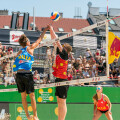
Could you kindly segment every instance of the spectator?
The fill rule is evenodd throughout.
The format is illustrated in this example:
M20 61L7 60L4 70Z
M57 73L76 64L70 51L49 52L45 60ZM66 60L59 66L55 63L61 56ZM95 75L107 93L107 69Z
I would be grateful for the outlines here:
M81 61L83 60L82 56L80 55L79 57Z
M8 52L4 51L3 50L2 57L7 55L7 53Z
M118 63L118 59L116 57L114 61L111 65L112 67L112 69L117 68L119 67Z
M116 66L112 71L112 78L116 79L118 74L118 72L116 68Z
M13 48L11 47L10 46L10 51L12 51L13 53Z
M0 61L0 78L2 75L2 61ZM0 56L1 56L1 55L0 54Z
M50 61L52 64L52 61L51 50L49 46L48 45L46 52L48 61Z
M13 52L14 51L10 50L10 54L13 54Z
M36 69L33 75L34 82L37 83L38 81L39 79L40 81L40 75L39 75L37 70Z
M69 81L73 79L73 77L70 71L68 71L68 76L67 74L68 78Z
M98 65L98 75L103 75L103 74L105 71L103 64L103 60L101 59L100 58Z
M73 76L73 66L71 61L68 61L68 70Z
M84 69L89 70L90 69L90 65L87 60L86 63L84 65Z
M91 71L90 70L90 65L87 60L83 67L83 77L86 78L90 77L91 72L90 74Z
M68 61L72 61L74 59L73 54L75 53L70 52L70 54L68 56L69 60L68 58Z
M5 74L7 73L7 60L5 58L2 62L2 71L5 78Z
M83 76L83 72L82 74L83 68L82 60L80 60L79 65L80 63L79 68L80 78L84 77Z
M2 49L2 43L0 41L0 55L2 52L3 47Z
M96 61L94 59L92 67L92 77L97 77L98 76L97 67Z
M9 53L11 49L9 45L8 50Z
M85 65L87 60L85 56L84 56L82 60L83 65Z
M97 49L95 54L95 58L100 57L100 51L101 50Z
M15 79L12 75L12 71L9 76L7 73L6 76L4 78L5 82L5 86L9 85L13 85L17 83L15 83Z
M100 56L105 56L105 52L102 47L100 50Z
M87 48L86 51L85 55L86 55L87 60L89 60L92 55L91 50L90 52L90 48Z
M79 73L79 68L80 66L79 59L76 59L74 63L73 64L73 71L75 75L75 78L77 78L76 74Z
M8 52L7 51L6 46L4 46L2 51Z
M90 77L89 73L87 69L84 69L83 72L83 78L89 78Z

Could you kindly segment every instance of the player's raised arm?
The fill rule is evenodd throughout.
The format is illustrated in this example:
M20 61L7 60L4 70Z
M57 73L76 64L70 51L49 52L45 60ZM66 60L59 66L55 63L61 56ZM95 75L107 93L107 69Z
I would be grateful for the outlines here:
M31 45L30 48L33 49L34 49L39 45L43 38L47 30L49 30L49 25L45 28L44 29L42 33L36 42Z
M50 26L50 29L51 39L56 39L57 37L57 36L54 31L52 26ZM61 53L63 49L63 48L59 40L58 42L57 40L56 44L60 51Z

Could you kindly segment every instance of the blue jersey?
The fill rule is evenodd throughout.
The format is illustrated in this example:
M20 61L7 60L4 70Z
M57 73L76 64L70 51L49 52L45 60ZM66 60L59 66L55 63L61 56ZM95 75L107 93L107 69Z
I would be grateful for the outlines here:
M16 58L14 63L13 66L13 71L16 71L21 69L28 70L32 71L32 65L34 61L34 57L30 54L27 52L27 48L29 46L26 46L26 47L21 49L22 53Z

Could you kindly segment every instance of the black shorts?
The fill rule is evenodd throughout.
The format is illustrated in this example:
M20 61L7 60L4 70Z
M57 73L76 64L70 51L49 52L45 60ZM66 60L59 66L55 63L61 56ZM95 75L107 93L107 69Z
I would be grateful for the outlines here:
M102 111L98 110L102 113L105 113L109 110L105 111Z
M56 87L55 96L58 96L59 98L66 99L67 98L67 94L69 87L69 85L64 85L66 86L58 86ZM55 82L59 82L68 81L67 79L63 79L57 78L56 77Z
M34 84L32 72L20 72L16 74L16 78L15 78L17 85L19 94L20 93L25 92L25 90L27 94L29 94L33 92L34 92Z

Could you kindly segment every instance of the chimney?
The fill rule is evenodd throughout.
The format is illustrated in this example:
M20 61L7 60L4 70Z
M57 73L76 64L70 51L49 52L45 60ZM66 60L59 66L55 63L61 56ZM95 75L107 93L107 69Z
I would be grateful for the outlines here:
M0 15L8 15L8 10L6 9L2 10L0 10Z
M63 18L63 13L61 12L59 12L61 18Z

